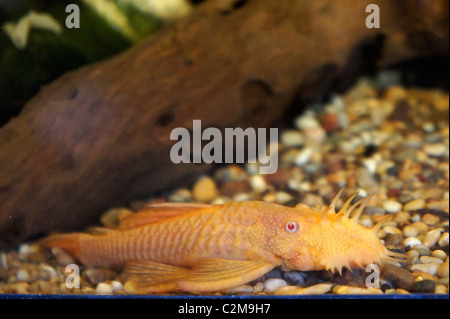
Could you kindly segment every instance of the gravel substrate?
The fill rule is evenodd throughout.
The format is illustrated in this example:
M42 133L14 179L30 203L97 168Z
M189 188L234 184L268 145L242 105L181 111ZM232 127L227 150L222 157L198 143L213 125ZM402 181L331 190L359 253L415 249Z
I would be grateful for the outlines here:
M285 272L275 269L259 280L219 294L307 295L312 294L399 294L422 293L449 294L449 95L438 90L410 89L401 86L377 87L378 83L364 79L343 96L336 96L329 104L306 111L294 119L292 128L280 132L278 171L272 175L259 175L258 164L232 165L218 168L211 176L201 176L193 187L175 189L165 197L149 199L153 202L198 202L218 204L230 201L260 200L294 206L300 202L313 206L329 204L333 196L343 187L348 188L348 194L355 189L360 191L360 197L374 194L360 220L361 224L370 227L387 214L392 219L377 233L389 250L407 253L407 262L388 264L381 269L380 288L366 288L365 281L368 274L364 270L344 271L342 276L326 271L302 272ZM0 252L0 293L19 294L122 294L133 293L133 287L121 274L121 269L81 268L80 288L66 288L65 266L77 262L62 250L40 250L31 243L24 243L16 250ZM139 208L143 203L132 203L129 208L113 208L102 216L101 223L106 226L116 224L118 219ZM346 195L337 205L342 205Z

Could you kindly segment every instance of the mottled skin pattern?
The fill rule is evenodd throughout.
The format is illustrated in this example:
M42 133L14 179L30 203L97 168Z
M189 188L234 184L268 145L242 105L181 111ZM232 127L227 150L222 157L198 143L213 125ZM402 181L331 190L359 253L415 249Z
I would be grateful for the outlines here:
M322 212L318 212L305 205L300 204L293 208L265 202L234 202L221 205L172 204L154 205L124 221L124 227L100 235L78 234L65 234L51 236L41 242L42 246L59 247L67 250L84 264L94 266L126 265L138 262L138 270L135 274L146 276L148 284L160 288L150 289L146 291L169 291L175 289L206 291L222 289L245 283L262 275L274 267L280 267L284 270L299 270L303 271L328 269L341 272L344 267L363 267L372 263L380 263L382 259L392 259L399 256L387 250L375 234L380 225L370 230L356 223L366 203L359 202L349 208L351 201L356 195L349 199L339 213L335 213L335 205L340 192L329 207ZM187 283L190 274L192 279L203 284ZM216 282L213 276L223 276L223 280ZM359 205L359 209L351 219L350 214ZM168 280L155 279L157 274L159 278L166 276ZM238 260L248 262L241 264Z

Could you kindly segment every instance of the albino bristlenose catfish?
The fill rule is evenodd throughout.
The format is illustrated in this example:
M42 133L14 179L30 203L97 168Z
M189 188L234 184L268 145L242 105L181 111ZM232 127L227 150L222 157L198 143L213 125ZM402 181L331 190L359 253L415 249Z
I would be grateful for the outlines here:
M349 198L338 213L334 212L336 203L342 192L340 191L329 206L322 211L316 211L303 203L291 208L271 203L254 201L244 202L233 202L220 205L169 203L151 205L125 219L118 228L98 235L79 233L53 235L41 240L40 245L65 249L82 263L91 266L109 266L122 265L140 293L154 293L180 290L190 292L210 292L219 291L245 284L260 277L276 267L286 270L308 271L313 270L328 270L342 272L343 268L362 267L387 260L395 261L404 255L387 250L376 234L381 226L381 222L370 229L363 227L357 222L369 198L350 205L356 194Z

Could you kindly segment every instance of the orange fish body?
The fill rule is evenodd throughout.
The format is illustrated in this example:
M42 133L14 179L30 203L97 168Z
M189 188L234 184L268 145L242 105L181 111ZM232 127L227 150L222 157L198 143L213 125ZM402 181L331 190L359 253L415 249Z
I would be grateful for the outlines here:
M183 203L175 204L169 203L153 205L125 219L117 230L111 230L99 236L81 233L54 235L43 240L40 245L63 248L68 251L84 264L94 266L125 265L127 273L137 285L140 292L163 292L177 290L196 292L217 291L241 285L258 278L275 267L281 267L285 270L317 270L326 269L342 271L344 267L363 267L372 263L380 263L382 259L391 259L400 255L387 250L375 234L380 225L370 230L356 223L366 203L359 202L349 207L351 201L356 195L352 196L344 205L339 213L335 213L334 208L342 190L324 212L317 212L305 205L300 204L293 208L265 202L233 202L221 205L189 204ZM359 209L351 219L350 214L359 205Z

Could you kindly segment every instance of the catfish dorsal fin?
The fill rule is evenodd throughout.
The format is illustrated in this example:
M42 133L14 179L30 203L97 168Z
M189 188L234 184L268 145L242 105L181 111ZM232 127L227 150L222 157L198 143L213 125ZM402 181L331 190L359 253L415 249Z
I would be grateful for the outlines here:
M184 203L161 203L159 204L150 204L145 206L142 210L128 216L120 222L119 228L121 230L133 228L161 221L167 219L191 213L205 213L219 208L216 206L206 204Z

